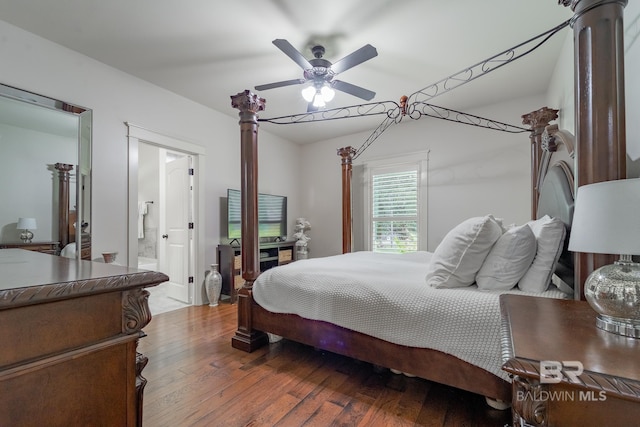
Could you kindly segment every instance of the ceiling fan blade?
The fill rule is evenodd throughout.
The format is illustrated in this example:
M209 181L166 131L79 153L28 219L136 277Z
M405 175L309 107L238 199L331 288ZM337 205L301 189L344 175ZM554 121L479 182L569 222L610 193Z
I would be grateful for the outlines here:
M291 80L281 81L268 84L261 85L255 86L255 90L259 91L264 90L293 85L302 84L306 82L306 80L304 79L293 79Z
M295 62L304 70L314 68L307 59L285 39L276 39L271 42Z
M375 97L375 92L371 91L355 85L338 80L333 80L330 85L335 89L352 95L368 101Z
M372 58L377 56L377 51L374 47L368 44L355 51L343 58L334 63L331 67L331 70L336 74L340 73Z

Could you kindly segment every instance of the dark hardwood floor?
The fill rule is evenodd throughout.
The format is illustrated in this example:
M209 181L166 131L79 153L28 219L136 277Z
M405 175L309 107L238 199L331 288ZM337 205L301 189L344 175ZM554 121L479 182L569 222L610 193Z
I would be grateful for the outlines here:
M231 339L236 329L236 305L223 304L217 307L201 306L184 308L156 315L145 329L147 336L140 340L139 349L150 360L142 374L148 381L144 395L144 427L219 426L479 426L503 427L511 422L511 411L498 411L487 407L483 397L420 379L393 374L387 370L374 369L372 365L284 340L264 347L252 353L247 353L231 348Z

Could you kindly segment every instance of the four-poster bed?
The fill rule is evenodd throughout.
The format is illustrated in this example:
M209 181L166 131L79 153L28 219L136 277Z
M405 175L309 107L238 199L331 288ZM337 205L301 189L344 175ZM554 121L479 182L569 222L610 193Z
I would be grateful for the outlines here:
M576 140L575 148L569 134L549 125L550 121L557 118L555 110L545 108L523 116L525 124L530 125L532 154L532 216L545 214L547 196L540 196L547 170L562 170L552 175L567 178L564 194L580 185L605 180L625 178L624 105L622 73L623 65L622 27L619 23L627 1L567 0L561 3L574 9L575 16L572 22L575 36L576 88ZM257 228L257 113L264 109L264 100L246 90L232 98L232 105L240 110L242 190L242 254L244 286L238 293L238 329L232 341L233 347L247 351L252 351L268 342L266 331L313 346L477 393L496 400L511 401L511 387L509 382L475 365L438 350L396 344L324 321L310 320L296 315L270 312L254 301L253 286L260 273ZM599 265L609 262L610 257L581 254L571 255L565 249L557 279L569 284L575 276L574 297L579 299L583 296L580 285L588 273ZM351 164L354 148L347 147L338 151L342 161L343 191L343 252L351 250L350 189ZM560 211L570 214L563 222L570 228L571 198L567 198L562 206L554 206L551 216ZM612 46L616 49L611 55L612 60L596 62L595 52L609 52ZM559 162L555 160L554 150L560 155L567 155L575 150L575 160L570 156ZM607 115L598 115L596 111L608 111ZM495 348L499 358L500 349ZM552 191L558 191L554 184Z
M498 336L500 325L499 312L494 311L493 336L487 341L495 344L493 370L478 366L451 354L430 348L399 344L392 339L382 339L325 321L311 320L306 316L268 310L256 302L254 289L247 293L246 288L239 299L239 325L248 318L252 329L245 336L239 331L234 338L234 347L250 351L266 342L268 338L257 331L265 331L296 341L372 363L481 394L491 399L510 401L511 391L509 381L497 375L501 361ZM573 144L569 133L558 131L557 126L549 126L546 138L550 140L558 139L556 144L546 143L545 155L549 160L541 163L540 173L545 173L549 164L564 165L565 188L572 189L571 156ZM555 119L557 111L545 108L527 115L529 119L539 123ZM490 298L495 310L498 310L498 294L486 295L470 289L468 296L474 298ZM551 209L570 212L572 201L572 193L563 206L552 206ZM563 266L565 271L572 271L571 258L565 253ZM264 284L264 290L269 289L270 283L263 281L277 271L270 270L260 278ZM349 157L343 163L343 176L350 174ZM532 134L532 138L540 146L543 134ZM306 267L300 262L292 267L298 267L297 278ZM419 267L425 268L426 263L421 263L416 271L416 277L422 278ZM348 307L336 305L336 311L347 311ZM322 277L314 270L305 273L316 277ZM557 216L554 212L543 210L538 215L550 214ZM353 149L344 149L343 154L353 153ZM294 298L294 289L286 289ZM421 316L421 322L428 322L427 317ZM343 304L351 304L352 300L346 300ZM276 295L272 300L283 300ZM357 306L353 306L352 311L358 311ZM564 277L566 282L572 282L569 278ZM557 153L561 160L555 159ZM403 329L408 328L405 321ZM553 297L562 297L556 293Z

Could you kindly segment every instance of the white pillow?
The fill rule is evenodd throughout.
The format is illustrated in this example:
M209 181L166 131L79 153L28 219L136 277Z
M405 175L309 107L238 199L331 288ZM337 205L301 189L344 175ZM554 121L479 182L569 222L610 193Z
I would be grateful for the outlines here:
M447 233L443 240L435 250L428 266L426 278L427 284L436 288L452 288L469 286L475 281L475 277L491 248L502 234L501 225L490 215L482 217L475 217L464 221Z
M564 223L560 219L550 217L546 215L540 219L528 222L537 240L537 252L532 264L528 270L520 280L517 286L523 291L539 293L546 291L550 283L557 262L563 250L566 231Z
M535 235L529 225L525 225L511 227L500 237L490 251L476 276L476 282L479 289L484 290L508 290L514 287L530 267L536 254L537 244Z

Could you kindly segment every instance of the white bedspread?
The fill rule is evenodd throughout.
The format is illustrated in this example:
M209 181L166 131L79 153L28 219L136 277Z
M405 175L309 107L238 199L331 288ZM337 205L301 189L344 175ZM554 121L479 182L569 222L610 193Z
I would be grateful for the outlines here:
M447 289L436 289L426 285L425 276L431 253L423 252L395 255L366 252L357 252L343 255L303 260L268 270L260 275L253 286L254 300L264 308L272 312L296 314L304 318L325 321L401 345L435 349L455 356L509 381L508 377L501 367L500 328L501 320L498 296L503 293L514 293L567 299L565 294L554 288L542 294L529 294L518 290L494 292L479 291L475 285L467 288Z

